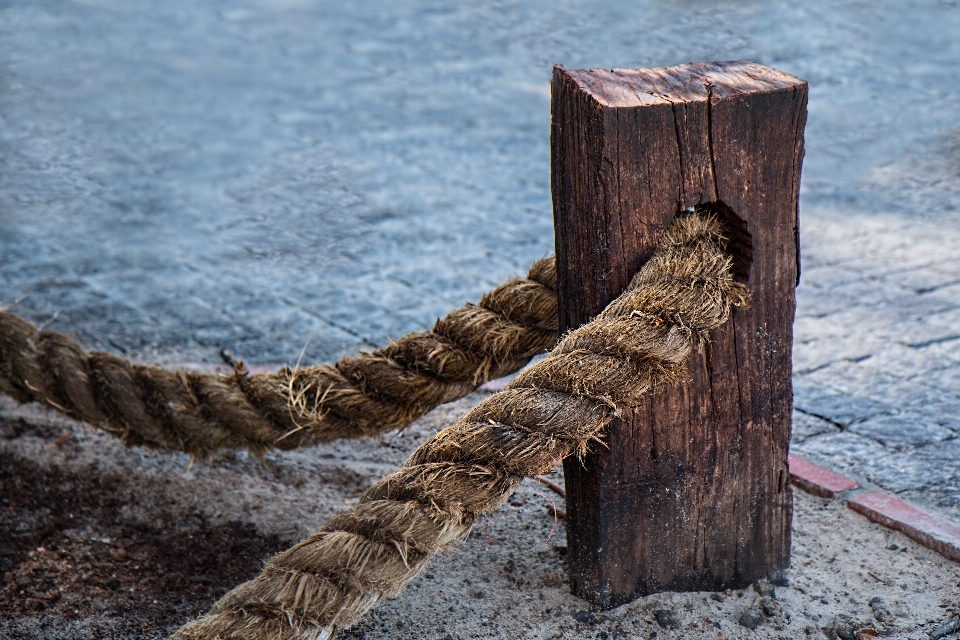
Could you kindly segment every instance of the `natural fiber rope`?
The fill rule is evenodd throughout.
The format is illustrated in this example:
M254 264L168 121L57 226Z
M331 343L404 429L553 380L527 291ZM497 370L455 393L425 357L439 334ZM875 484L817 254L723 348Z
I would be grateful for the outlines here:
M137 365L108 353L86 351L78 342L59 332L39 332L30 322L0 310L0 390L21 402L38 401L122 438L126 443L187 452L201 459L220 449L247 449L258 455L273 448L290 449L344 437L368 436L406 426L436 406L463 397L484 382L519 370L535 355L551 348L558 335L556 272L553 257L536 262L525 279L513 279L483 296L479 304L460 307L437 322L432 332L411 333L374 352L340 359L336 364L283 369L273 374L249 375L240 367L230 376L173 371L154 366Z
M727 321L732 307L747 304L747 290L733 279L721 224L714 218L693 214L680 216L662 238L652 258L634 278L629 288L593 321L566 335L548 357L525 370L502 392L489 397L450 428L438 433L417 449L401 469L376 484L361 497L358 504L336 516L317 533L268 561L261 575L229 592L205 615L172 635L177 640L317 640L331 637L336 628L353 624L383 596L396 596L434 554L465 538L478 517L501 506L525 478L548 472L567 456L584 453L592 440L600 440L613 416L633 406L652 386L679 378L684 360L707 339L708 332Z

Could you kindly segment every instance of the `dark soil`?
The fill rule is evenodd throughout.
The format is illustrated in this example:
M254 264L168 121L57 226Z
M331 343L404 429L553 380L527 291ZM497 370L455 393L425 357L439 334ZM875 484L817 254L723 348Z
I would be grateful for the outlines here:
M174 515L153 505L143 510L134 489L125 485L122 478L99 475L86 479L59 469L50 471L10 454L0 454L0 638L33 638L68 637L73 622L81 638L161 638L190 618L202 612L229 589L257 574L266 558L290 544L275 536L259 536L252 526L237 522L216 526L208 524L200 513ZM151 514L147 524L134 515L147 511Z

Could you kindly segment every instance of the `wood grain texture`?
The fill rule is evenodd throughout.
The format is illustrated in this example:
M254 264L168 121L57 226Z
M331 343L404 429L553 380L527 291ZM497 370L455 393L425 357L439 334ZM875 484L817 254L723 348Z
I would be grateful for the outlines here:
M583 461L565 460L571 581L575 593L607 608L655 591L735 588L764 577L780 582L789 563L792 499L787 462L792 410L791 359L794 291L799 275L798 224L797 212L807 95L805 81L751 62L691 63L672 68L606 71L554 69L552 95L552 175L561 329L577 328L617 296L652 253L658 238L673 216L687 207L710 204L730 220L737 273L749 286L753 303L712 335L711 344L687 364L687 381L655 392L640 406L611 426L606 448L597 448Z

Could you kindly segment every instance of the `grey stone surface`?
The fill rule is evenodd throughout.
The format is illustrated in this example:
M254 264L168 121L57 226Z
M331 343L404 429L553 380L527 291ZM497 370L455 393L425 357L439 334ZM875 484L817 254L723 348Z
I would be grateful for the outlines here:
M860 479L864 478L863 470L865 462L869 460L889 455L890 450L874 440L848 431L834 433L829 433L808 439L801 443L794 442L791 447L794 452L809 458L816 462L827 461L829 467L842 474Z
M863 483L885 489L954 520L960 520L960 456L955 448L960 430L960 318L955 283L960 273L957 263L960 245L954 208L944 207L936 217L910 217L875 211L812 208L802 214L806 221L804 274L798 292L798 311L795 336L795 371L796 401L798 409L832 420L844 433L817 435L794 441L794 451L857 478ZM960 183L956 171L941 178L955 190Z
M950 453L960 431L960 135L955 115L960 99L960 8L956 0L845 2L641 0L444 3L433 1L327 3L309 0L213 0L146 3L38 0L0 2L0 304L22 298L13 310L95 346L153 362L217 361L222 347L253 363L325 361L432 323L434 319L552 251L549 187L549 74L555 61L571 67L660 66L693 60L752 59L804 77L811 83L801 209L803 267L795 332L796 452L959 519L957 457ZM890 424L907 416L926 431L906 427L902 452L890 438Z
M836 424L812 415L795 410L793 414L792 435L792 441L795 443L801 443L805 441L809 438L828 433L838 433L840 430Z
M893 453L884 455L870 456L863 460L860 472L871 482L896 493L902 493L906 491L933 491L937 493L945 489L956 492L958 483L955 467L948 465L931 465L930 461L920 456Z
M849 430L854 433L869 437L889 448L896 450L904 450L955 438L956 434L948 429L933 423L921 415L915 414L898 414L900 415L874 417L850 426Z
M960 313L949 283L960 274L955 256L960 255L960 235L948 209L940 221L864 211L827 214L816 209L806 214L805 269L798 292L798 310L795 328L795 400L798 412L826 420L842 431L810 435L802 428L795 433L793 451L873 486L887 490L955 520L960 520L960 454L956 450L960 427ZM856 296L845 296L855 273L860 273Z
M808 384L801 380L794 384L794 404L796 409L804 414L822 419L842 427L846 427L855 422L861 421L874 416L893 413L894 409L888 405L865 398L832 390L824 387Z

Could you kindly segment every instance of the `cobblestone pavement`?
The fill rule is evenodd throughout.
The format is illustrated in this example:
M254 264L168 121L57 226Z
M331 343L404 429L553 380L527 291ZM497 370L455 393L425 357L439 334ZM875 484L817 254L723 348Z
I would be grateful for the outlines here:
M552 251L548 143L550 66L660 66L692 60L754 59L806 78L812 83L802 197L803 270L796 330L796 452L960 520L960 223L960 131L956 122L960 87L960 2L900 0L869 2L540 1L459 3L418 1L333 3L307 0L126 2L33 0L0 2L0 302L21 299L14 311L82 338L87 344L158 362L218 361L221 347L256 363L324 361L418 328Z

